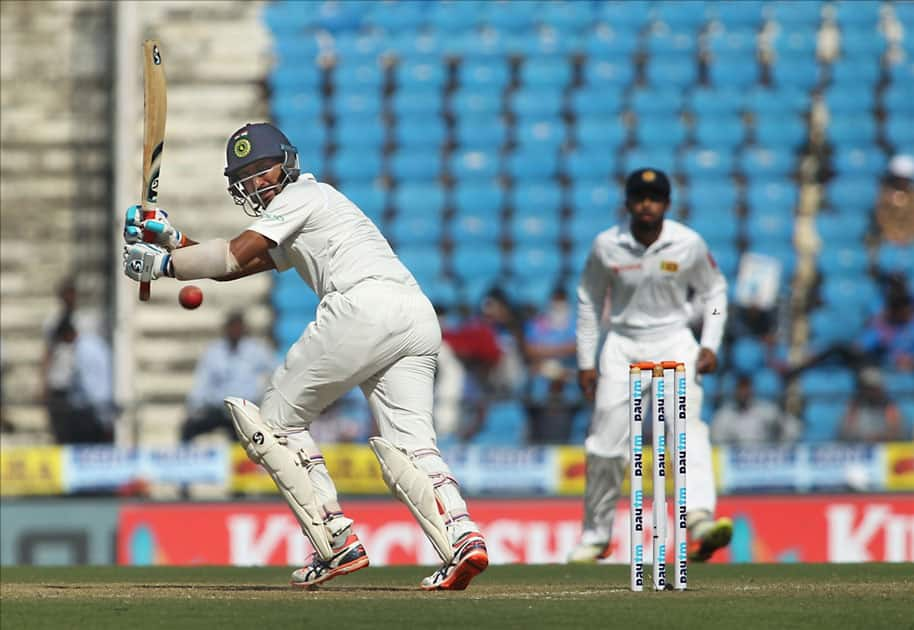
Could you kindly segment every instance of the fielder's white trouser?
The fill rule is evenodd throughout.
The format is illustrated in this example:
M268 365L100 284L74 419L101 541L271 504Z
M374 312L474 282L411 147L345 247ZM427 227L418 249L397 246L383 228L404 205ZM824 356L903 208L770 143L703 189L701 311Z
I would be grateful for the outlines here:
M631 362L673 360L685 363L687 372L687 467L687 507L688 511L707 510L713 514L716 502L716 492L712 467L712 454L708 427L700 418L703 393L695 365L700 347L689 329L683 329L671 334L649 339L634 339L610 332L601 349L599 360L599 373L594 411L589 435L585 442L585 449L588 454L606 458L623 458L626 462L630 460L629 403L629 366ZM611 531L613 514L608 514L608 522L597 524L595 529L583 532L583 543L607 542ZM668 443L672 443L672 422L668 422ZM652 417L646 410L644 418L646 426ZM649 389L645 389L644 400L650 400Z
M419 288L388 282L364 281L344 293L335 292L325 295L317 309L316 318L289 350L283 363L273 374L261 406L263 419L276 435L285 437L293 451L303 450L312 461L309 476L319 500L331 512L338 510L337 493L318 448L307 429L319 413L346 392L359 385L366 397L382 438L413 457L418 468L426 472L434 484L445 511L445 521L461 520L460 530L473 524L467 517L467 509L449 469L438 453L432 420L433 392L437 355L441 342L441 331L433 306Z

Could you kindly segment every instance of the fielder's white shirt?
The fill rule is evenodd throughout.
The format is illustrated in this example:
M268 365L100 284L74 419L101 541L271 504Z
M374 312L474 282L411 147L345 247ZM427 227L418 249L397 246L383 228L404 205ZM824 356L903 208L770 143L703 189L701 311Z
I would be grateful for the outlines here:
M659 239L646 248L633 237L628 221L599 233L594 240L578 289L577 353L579 369L593 369L596 365L600 334L600 322L605 298L609 296L611 329L616 333L634 338L653 338L687 327L690 310L688 306L688 291L691 287L704 305L704 318L701 345L716 352L722 338L727 308L727 284L700 235L691 229L673 220L665 219Z
M318 182L311 173L303 173L297 182L288 184L281 193L275 196L261 216L248 229L259 233L277 243L277 247L271 249L270 254L279 272L294 267L302 278L320 298L333 291L344 292L365 279L387 280L399 283L418 286L412 275L395 255L387 241L377 228L356 205L330 185Z

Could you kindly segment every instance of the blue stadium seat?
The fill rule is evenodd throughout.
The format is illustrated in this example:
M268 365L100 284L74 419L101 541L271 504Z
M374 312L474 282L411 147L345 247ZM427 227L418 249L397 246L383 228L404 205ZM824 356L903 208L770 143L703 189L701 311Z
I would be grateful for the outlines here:
M458 178L483 178L490 179L496 177L499 173L500 158L495 150L470 149L461 149L451 154L449 167L452 175Z
M483 3L480 7L482 15L482 21L497 30L527 32L532 30L537 18L537 6L530 3L507 3L503 5L490 3Z
M872 115L876 105L874 90L866 89L862 85L851 83L834 84L826 90L824 96L824 101L829 114L833 116L860 115Z
M687 133L685 124L679 115L658 115L649 117L639 117L638 123L635 127L635 142L644 146L661 147L671 150L685 142Z
M738 199L738 194L735 184L728 178L718 178L709 179L698 179L692 180L685 194L685 200L690 209L690 216L705 215L712 219L719 212L735 218Z
M861 177L855 176L845 176L833 179L827 186L827 196L831 204L832 208L856 211L868 211L874 204L876 199L878 184L873 178L865 176Z
M441 65L443 71L447 68L440 60L444 52L447 31L443 31L436 27L429 27L418 31L404 31L388 34L385 54L392 58L403 60L428 61Z
M548 244L542 245L524 244L519 246L515 245L508 258L508 268L516 276L524 277L553 278L559 274L562 264L561 254L557 247Z
M723 274L724 274L731 286L733 286L739 266L741 254L735 244L730 240L711 242L705 239L707 243L712 256Z
M510 81L510 71L505 60L464 60L458 65L457 76L459 85L465 89L499 91L508 85Z
M541 118L520 119L516 122L515 131L515 142L525 149L554 151L564 143L566 133L564 121L558 117L547 117Z
M809 316L810 342L815 348L826 348L836 343L843 343L852 342L859 334L865 323L865 315L858 310L854 310L827 308L819 308Z
M426 3L415 0L400 0L396 6L396 10L392 10L385 4L365 4L365 22L389 33L394 33L399 31L416 30L423 26L427 18L426 12L423 6Z
M584 147L564 154L562 170L565 176L572 180L585 180L600 179L607 180L613 176L616 170L617 162L614 153L599 148L589 147Z
M859 247L863 240L869 227L870 219L868 212L861 211L838 214L820 212L816 219L816 228L821 241L832 246L846 246Z
M445 193L442 187L432 182L417 182L409 180L405 180L398 185L391 195L391 206L398 216L420 216L432 213L440 215L446 205Z
M624 98L623 91L619 89L614 90L608 87L602 87L584 86L572 92L568 100L568 111L575 116L593 116L612 117L617 115L622 111Z
M488 408L485 423L481 431L470 439L470 443L481 446L487 446L502 445L515 447L524 443L527 422L526 413L521 403L515 400L495 402Z
M585 51L589 58L618 59L624 59L629 57L637 50L639 43L639 37L637 31L633 31L626 28L608 28L603 26L594 29L588 33L585 42Z
M280 311L280 313L275 319L273 327L273 333L277 346L277 350L282 352L286 351L298 340L306 326L314 319L314 315L297 310L292 311Z
M713 2L707 4L706 16L716 21L726 28L739 31L756 30L760 25L763 18L763 9L766 3L761 0L743 0L738 2Z
M430 3L427 10L429 23L434 25L446 32L455 32L469 30L476 27L481 17L478 3L474 2L451 1Z
M878 58L861 59L857 58L850 60L838 60L831 65L831 82L833 86L846 86L852 89L856 87L859 93L863 93L862 88L867 87L872 90L880 79L881 69Z
M817 40L817 30L809 25L805 25L794 28L788 27L779 29L778 33L770 39L770 45L773 51L778 65L789 65L795 61L802 60L814 59L816 54ZM790 2L791 7L796 8L805 3Z
M910 48L907 54L907 59L903 61L898 61L889 65L888 70L891 85L910 85L914 78L914 37L906 37L905 40Z
M746 232L751 241L783 241L792 242L794 230L794 218L792 213L785 213L778 210L770 210L760 207L753 210L749 215L746 226Z
M375 151L370 152L360 148L349 149L345 147L341 150L336 152L329 160L329 168L337 179L369 179L379 176L382 171L382 161L380 153Z
M744 89L756 84L759 79L759 66L755 56L735 56L733 57L722 57L709 62L708 67L710 82L713 86Z
M563 88L570 82L572 75L572 67L568 61L563 58L544 57L546 58L528 58L522 64L520 70L520 83L524 86L529 86L553 88Z
M275 38L274 50L279 66L285 68L289 68L291 74L293 67L296 72L308 73L320 71L317 61L320 51L320 44L314 35L299 34L294 37L286 37L280 34ZM290 74L283 78L291 79L294 75Z
M784 387L783 381L780 375L776 372L770 369L762 369L754 372L752 376L754 393L760 398L770 400L777 400L782 396Z
M510 204L516 213L528 214L545 213L558 215L562 206L562 191L559 184L546 180L527 183L517 183L509 193Z
M868 117L857 114L847 114L841 115L838 114L831 116L826 131L826 138L836 147L851 145L857 146L865 144L874 145L877 139L876 123L872 116Z
M791 87L809 91L818 84L821 78L821 69L813 55L808 57L801 57L781 59L771 65L771 73L772 83L776 88Z
M297 118L290 120L276 117L276 124L283 129L288 137L299 150L300 154L300 163L304 166L309 163L305 160L317 158L321 163L328 139L327 127L323 124L310 124L305 120Z
M694 147L684 151L681 159L682 173L690 179L706 179L726 177L733 171L733 154L729 151L717 150L712 148Z
M821 296L826 305L834 309L850 312L854 311L868 315L877 310L882 301L881 293L875 283L865 275L850 276L830 275L825 278L821 288Z
M316 23L319 16L316 12L294 10L294 4L287 2L275 2L265 6L262 15L265 24L277 35L277 39L291 39L298 35L300 31L313 27Z
M883 373L885 390L893 397L909 397L914 396L914 379L912 379L910 373L892 370ZM908 418L908 420L914 420L914 418Z
M518 180L554 177L558 172L558 150L544 150L533 147L520 147L507 157L505 168L505 173L513 179Z
M692 91L689 97L687 108L700 119L706 116L729 115L737 115L742 108L745 97L745 91L731 86L710 88L706 87L699 87Z
M442 276L445 268L442 253L436 245L430 244L418 244L414 245L399 245L396 250L397 255L407 268L417 277L428 278Z
M440 152L434 149L421 151L414 147L409 149L397 150L388 157L388 170L391 176L398 180L435 179L441 175L443 162Z
M583 213L577 213L567 222L564 236L574 244L577 251L571 258L580 257L579 264L582 266L594 238L601 232L609 228L614 223L613 214L609 208L603 208L603 214ZM574 270L580 272L580 266Z
M847 28L866 29L874 33L877 31L877 26L880 20L881 2L850 2L846 0L832 3L833 16L841 31Z
M910 281L914 280L914 249L909 245L897 245L889 243L883 243L880 247L877 253L877 264L879 268L885 272L905 274Z
M649 59L646 66L646 77L649 84L663 87L676 86L681 88L690 86L698 80L698 67L696 58L688 56L657 56Z
M442 89L447 81L447 68L440 60L432 58L424 58L420 59L405 59L395 66L394 75L398 89L414 90L419 89Z
M430 209L426 214L413 214L397 217L385 225L385 235L395 242L398 247L409 245L438 244L444 235L444 224L442 215L435 213L434 209Z
M423 150L440 147L447 141L447 130L444 120L437 116L410 116L399 119L393 130L395 142L401 147L408 147Z
M839 368L816 368L802 373L800 377L800 386L802 394L807 397L828 397L836 395L842 395L847 396L852 395L856 387L854 376L850 370Z
M477 88L469 88L460 88L451 95L450 108L451 112L458 116L472 115L485 116L497 115L502 109L501 89Z
M545 210L539 212L525 211L514 212L507 225L509 237L517 244L524 245L548 245L554 248L561 234L561 223L558 213L552 213Z
M375 59L361 59L354 62L343 61L336 64L331 73L333 84L338 87L345 86L345 89L372 91L380 90L384 80L383 71Z
M622 169L625 173L629 173L637 169L651 167L671 174L676 171L675 164L675 156L668 149L660 147L655 147L635 146L622 152ZM673 197L678 193L674 188Z
M793 244L790 240L777 239L775 240L758 240L752 239L747 250L749 252L773 257L779 261L782 267L782 278L785 279L785 287L789 285L789 279L793 277L797 261L797 254Z
M507 141L507 128L502 117L494 115L482 115L462 116L457 119L455 129L455 138L458 145L464 149L474 149L497 150Z
M781 116L788 114L803 114L809 109L811 102L810 92L794 87L786 86L779 89L775 89L763 87L756 87L749 90L745 95L745 108L760 115Z
M833 155L832 165L839 176L848 174L865 176L867 175L877 178L883 174L887 165L887 158L878 146L869 145L855 147L851 146L840 147Z
M382 104L380 93L373 91L344 91L334 93L331 101L334 114L339 118L352 117L360 118L371 117L376 117L381 114Z
M615 31L626 32L637 32L648 22L652 3L647 0L626 0L624 1L617 1L603 2L598 5L598 17Z
M792 217L798 201L798 189L796 184L787 180L759 180L751 181L747 189L746 201L751 215L773 214Z
M808 137L808 131L805 122L798 117L781 114L768 113L764 114L757 113L754 127L756 143L764 146L794 149L805 143Z
M898 113L904 113L910 116L914 115L914 74L911 78L912 83L894 83L886 88L882 95L882 102L883 106L889 114Z
M329 50L322 50L323 53L332 53L332 57L337 60L344 60L348 63L355 63L358 59L376 61L386 48L387 39L378 32L371 32L345 31L335 33L333 37L329 42L330 46Z
M458 180L454 185L452 194L454 207L457 213L483 211L492 216L498 217L505 202L505 192L496 179L480 179L478 180L462 181Z
M617 210L621 207L622 201L621 193L616 185L611 185L605 181L584 181L582 182L573 182L571 190L571 204L574 216L597 216L604 217L608 221L612 221L616 215Z
M547 304L555 282L553 276L531 275L515 277L508 289L512 302L517 305L530 307L540 310Z
M606 89L610 86L622 87L631 84L634 78L634 69L631 63L623 58L613 57L609 58L601 57L592 57L585 62L583 68L584 84L589 87Z
M732 344L730 350L730 357L734 369L743 372L753 372L763 367L765 363L766 353L765 349L762 343L750 337L741 337Z
M271 100L272 111L276 118L282 120L302 119L307 120L320 120L324 110L322 99L311 94L291 89L273 88L276 90Z
M303 285L295 273L280 273L275 276L275 281L271 296L272 305L284 314L291 311L295 311L305 314L313 314L319 302L316 294L309 288ZM295 339L302 333L300 328L295 335Z
M739 169L749 179L760 178L764 179L777 178L784 178L792 174L796 167L796 156L792 150L779 147L752 146L741 151L739 155Z
M390 101L392 112L399 118L408 117L418 115L425 116L442 114L444 107L444 99L441 91L437 88L425 88L421 87L414 89L399 88L394 94Z
M750 59L754 61L758 52L758 29L754 26L746 29L726 28L710 31L707 36L706 48L712 59L719 60L736 57L742 60ZM723 6L736 4L738 3L714 3Z
M524 117L541 116L548 116L557 117L562 109L563 101L561 90L539 87L535 88L521 88L510 94L509 99L509 107L514 114Z
M858 58L878 60L885 52L887 48L887 42L883 35L876 29L854 29L842 29L840 36L840 49L842 58Z
M478 242L494 243L502 236L501 222L499 213L482 208L474 209L467 208L456 212L453 218L451 226L451 235L456 243L465 242L469 243Z
M824 275L839 274L862 275L866 273L869 262L869 257L866 250L861 243L845 244L826 241L826 245L820 252L818 258L818 266Z
M590 27L594 19L594 10L590 3L585 3L570 1L563 2L550 2L540 6L537 14L540 25L552 28L567 37Z
M424 276L416 278L422 289L433 305L444 307L448 309L453 309L457 307L461 300L460 290L455 280L447 277L439 277Z
M887 117L884 123L884 136L887 142L895 148L899 152L903 149L908 150L914 146L914 124L911 123L912 118L910 114L905 112L892 112Z
M680 89L672 88L637 88L631 92L630 101L630 108L637 116L660 114L677 114L683 109L684 100Z
M662 1L655 4L652 16L654 20L668 26L671 31L697 31L706 20L705 12L706 6L713 3L698 0L689 0L685 1Z
M377 151L386 143L387 127L383 119L376 119L368 118L364 119L348 118L339 120L334 127L333 132L334 141L337 146L348 149L360 148ZM313 138L304 142L305 146L312 144L322 144L324 143ZM323 127L311 125L312 130L322 129Z
M839 437L840 428L846 408L846 402L842 400L816 400L807 404L804 416L804 430L801 438L803 442L818 443L836 441Z
M717 250L717 243L732 243L739 236L739 218L734 212L721 205L712 212L703 212L692 214L685 223L703 237L712 249Z
M451 269L462 279L477 277L489 277L493 272L498 273L502 266L501 253L496 245L471 240L464 243L458 242L451 255Z
M703 147L724 151L733 149L743 143L745 139L745 129L741 118L736 115L721 115L713 117L703 117L698 120L695 129L695 137L698 144Z
M387 190L370 182L366 183L350 182L342 182L338 185L344 195L354 203L373 221L378 225L385 210L387 201Z
M628 131L621 117L588 117L581 116L577 120L573 131L576 144L581 148L613 152L627 141Z
M646 40L646 49L650 56L665 55L669 56L690 57L694 58L698 53L697 34L685 31L675 31L665 28L657 28L648 33Z

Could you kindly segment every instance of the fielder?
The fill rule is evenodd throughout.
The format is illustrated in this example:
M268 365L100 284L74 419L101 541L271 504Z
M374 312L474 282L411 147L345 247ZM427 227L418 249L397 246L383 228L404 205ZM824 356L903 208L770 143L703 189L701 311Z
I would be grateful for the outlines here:
M228 139L226 175L233 200L255 219L248 229L229 242L219 238L198 244L175 230L161 210L154 219L143 221L137 206L128 210L125 229L124 270L134 280L161 278L231 280L271 269L294 269L320 298L315 321L309 324L272 376L260 408L241 398L225 398L239 439L251 459L266 468L315 550L310 565L292 572L292 585L306 588L368 566L368 556L341 507L321 452L308 431L310 423L322 410L356 385L363 389L381 434L370 441L386 482L396 496L407 505L441 557L442 568L420 582L423 589L463 590L489 564L485 541L469 514L457 483L437 449L432 420L433 382L442 335L434 308L373 223L352 202L335 189L300 171L297 150L280 130L268 123L247 124ZM157 234L156 244L142 243L143 229Z
M625 186L628 220L603 232L595 237L578 289L577 349L580 385L587 399L596 400L590 431L585 443L586 459L585 510L581 543L570 553L569 562L592 562L609 556L614 515L629 457L628 387L630 362L674 360L685 363L690 381L687 386L689 417L687 421L688 447L687 503L690 559L705 562L718 549L729 544L733 525L727 518L713 520L716 500L708 427L697 417L703 401L699 375L714 371L727 313L727 285L701 236L678 222L663 219L670 202L670 181L664 173L654 169L641 169L629 174ZM704 321L700 347L688 327L688 292L691 288L704 306ZM600 323L606 298L609 302L610 331L604 342L600 344Z

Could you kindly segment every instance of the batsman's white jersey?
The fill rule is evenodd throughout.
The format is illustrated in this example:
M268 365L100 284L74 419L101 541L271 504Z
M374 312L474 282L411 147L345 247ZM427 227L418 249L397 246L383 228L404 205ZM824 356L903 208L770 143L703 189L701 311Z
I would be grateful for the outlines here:
M269 251L279 271L293 267L321 299L315 317L289 351L284 362L273 374L261 410L265 419L277 433L293 433L307 427L322 410L351 388L361 385L384 438L408 450L433 446L435 441L431 418L433 381L441 334L434 308L374 224L348 199L329 184L317 182L311 174L303 174L297 182L288 185L248 229L260 233L278 244Z
M703 395L695 365L701 345L717 352L722 337L727 314L727 286L703 239L693 230L675 221L666 219L658 240L646 248L634 238L627 221L600 233L594 240L578 289L578 312L577 333L579 369L597 368L599 373L591 431L585 443L586 452L603 457L628 457L628 407L629 363L637 361L675 360L686 363L688 378L688 509L714 509L716 501L708 429L699 416ZM688 327L688 291L691 287L705 310L700 347ZM600 321L607 297L609 302L609 332L601 345Z

